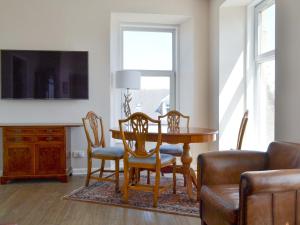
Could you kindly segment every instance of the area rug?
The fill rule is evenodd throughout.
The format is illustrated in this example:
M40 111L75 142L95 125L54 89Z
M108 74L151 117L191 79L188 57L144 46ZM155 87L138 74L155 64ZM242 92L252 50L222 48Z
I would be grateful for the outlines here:
M129 191L129 200L128 205L122 202L122 193L115 193L114 183L108 182L97 182L92 184L88 187L82 187L64 196L64 199L110 205L122 207L131 208L150 211L154 211L164 213L173 214L186 216L199 217L199 203L195 201L189 199L186 192L186 189L183 185L183 178L178 174L177 183L177 193L173 195L172 187L166 191L161 193L159 197L157 209L152 207L153 201L153 193L149 193L140 191ZM160 185L172 184L172 178L164 176L165 177L161 177ZM146 183L146 176L141 176L142 183ZM124 183L122 175L120 178L120 184ZM154 179L155 178L151 177L151 183L154 184Z

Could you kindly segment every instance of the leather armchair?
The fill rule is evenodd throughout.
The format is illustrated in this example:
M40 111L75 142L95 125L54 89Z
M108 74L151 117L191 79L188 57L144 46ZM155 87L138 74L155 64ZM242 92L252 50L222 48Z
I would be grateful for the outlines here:
M295 224L300 225L300 144L287 143L281 142L274 142L270 144L267 152L247 151L230 151L210 152L199 155L198 160L198 198L200 201L200 214L202 225L271 225L275 224L290 225Z

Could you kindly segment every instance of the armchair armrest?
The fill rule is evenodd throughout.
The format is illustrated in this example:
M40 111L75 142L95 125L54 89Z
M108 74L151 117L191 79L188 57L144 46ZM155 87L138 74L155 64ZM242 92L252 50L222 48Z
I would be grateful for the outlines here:
M299 197L300 191L300 169L286 169L284 170L272 170L266 171L246 172L241 175L240 189L239 216L239 224L255 224L255 221L259 221L259 224L270 224L270 220L277 224L295 224L294 220L300 212L300 210L296 210L300 207Z
M275 192L287 191L296 190L300 189L300 169L287 169L283 170L278 170L260 171L246 172L241 175L241 192L245 195L250 195L254 194L270 192L270 193Z

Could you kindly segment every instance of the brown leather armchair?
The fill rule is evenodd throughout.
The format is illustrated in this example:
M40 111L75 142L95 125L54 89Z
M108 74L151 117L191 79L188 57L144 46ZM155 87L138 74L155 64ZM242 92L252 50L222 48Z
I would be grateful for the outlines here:
M281 142L274 142L269 145L267 152L247 151L230 151L210 152L199 155L198 160L198 198L200 201L200 214L202 225L272 225L276 224L281 225L300 225L300 144L287 143Z

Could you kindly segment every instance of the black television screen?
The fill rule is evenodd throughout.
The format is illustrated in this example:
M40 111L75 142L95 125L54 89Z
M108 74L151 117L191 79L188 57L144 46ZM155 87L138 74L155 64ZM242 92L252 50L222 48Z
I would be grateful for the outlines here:
M1 95L2 99L88 99L88 52L78 51L42 51L20 50L1 50Z

